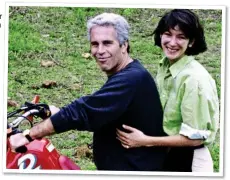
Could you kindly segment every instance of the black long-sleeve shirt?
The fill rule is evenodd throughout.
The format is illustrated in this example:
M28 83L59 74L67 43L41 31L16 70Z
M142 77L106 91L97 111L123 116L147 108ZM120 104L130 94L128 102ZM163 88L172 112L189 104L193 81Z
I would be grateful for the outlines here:
M94 160L96 165L99 170L124 170L153 171L160 170L166 154L166 147L143 147L127 149L123 148L120 143L116 138L116 128L122 129L122 124L129 125L143 131L146 135L155 136L164 136L165 134L163 130L163 113L157 89L154 80L146 69L140 64L138 60L134 60L123 69L115 74L109 76L107 81L100 90L91 95L82 97L79 99L64 107L56 114L51 117L51 120L55 130L58 133L73 129L92 131L94 132L93 145Z

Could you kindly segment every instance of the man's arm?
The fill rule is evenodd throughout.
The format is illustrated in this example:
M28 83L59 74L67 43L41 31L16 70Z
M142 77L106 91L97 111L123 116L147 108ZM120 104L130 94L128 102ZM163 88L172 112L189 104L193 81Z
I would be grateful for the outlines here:
M45 136L53 134L55 131L52 123L50 119L51 118L48 118L30 129L30 131L29 135L30 135L32 139L41 138ZM59 112L60 110L60 109L56 107L51 105L52 106L49 106L52 116L53 115Z
M51 121L54 127L56 133L61 133L73 129L81 130L85 130L94 132L100 129L106 125L111 123L117 120L127 109L134 96L135 92L137 88L137 78L128 76L127 74L120 74L108 80L104 86L94 94L82 97L74 101L70 104L60 109L60 112L51 117Z
M122 75L117 78L115 78L106 83L101 89L92 95L86 96L74 101L70 104L60 109L54 110L50 107L52 113L51 117L35 126L31 129L29 134L32 139L39 138L55 133L59 133L67 131L73 129L93 131L97 130L103 126L117 119L126 109L133 97L135 90L136 92L135 83L131 82L136 78L128 78L124 75ZM24 145L28 143L28 140L21 134L11 136L10 140L12 147L18 147ZM130 83L130 79L132 80Z
M50 119L51 118L49 118L45 120L35 126L31 128L29 135L30 135L32 139L42 138L42 137L50 135L55 133L55 131Z
M30 130L29 136L33 139L42 138L42 137L50 135L55 133L55 131L50 119L51 118L49 118L32 127ZM17 133L17 134L11 136L10 139L10 143L12 147L13 151L14 150L19 147L29 143L28 139L21 133ZM60 109L55 107L56 106L50 106L50 108L52 115L53 115L60 111Z
M52 124L50 119L49 118L31 128L30 131L29 136L33 139L41 138L45 136L53 134L55 132ZM17 134L10 136L10 143L13 150L14 150L19 147L25 145L29 143L28 139L22 134L24 133L17 133Z

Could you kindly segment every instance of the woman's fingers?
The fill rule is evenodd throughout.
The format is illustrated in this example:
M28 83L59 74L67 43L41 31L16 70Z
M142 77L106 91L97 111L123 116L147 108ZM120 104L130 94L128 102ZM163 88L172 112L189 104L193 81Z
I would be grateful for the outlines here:
M123 144L126 145L128 145L128 142L127 142L123 139L119 137L116 138Z
M129 139L127 137L123 136L120 134L118 133L120 132L117 132L117 136L121 142L125 142L123 143L127 144Z
M126 133L118 129L117 130L117 134L122 137L128 138L128 133Z
M123 144L122 145L123 147L127 149L131 148L129 145Z
M141 136L144 134L139 130L134 128L126 125L123 125L123 128L131 132L127 133L118 129L117 130L117 138L121 143L123 147L128 148L135 147L139 147L140 145L140 143L136 143L137 140L139 136Z
M135 131L139 130L138 129L131 127L127 125L122 125L123 128L131 132Z

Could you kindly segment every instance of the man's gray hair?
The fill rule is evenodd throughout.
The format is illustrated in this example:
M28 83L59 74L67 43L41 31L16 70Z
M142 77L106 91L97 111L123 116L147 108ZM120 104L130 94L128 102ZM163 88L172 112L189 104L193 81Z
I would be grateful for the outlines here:
M117 33L117 38L119 42L120 45L122 45L127 41L129 40L129 29L130 27L126 19L123 17L117 14L111 13L103 13L99 15L98 15L95 17L89 20L88 19L87 26L87 32L88 40L90 40L90 36L91 30L94 26L113 26Z

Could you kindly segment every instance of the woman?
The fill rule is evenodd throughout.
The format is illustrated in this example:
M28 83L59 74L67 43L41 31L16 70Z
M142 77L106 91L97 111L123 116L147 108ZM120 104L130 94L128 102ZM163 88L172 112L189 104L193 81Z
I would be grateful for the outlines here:
M164 137L152 137L144 134L135 128L124 125L124 129L130 131L129 133L117 129L118 138L125 148L130 148L144 146L169 146L169 152L165 164L164 171L190 171L195 172L199 171L206 172L213 172L213 162L209 151L206 145L213 143L218 128L219 116L219 104L215 81L201 64L196 61L193 56L203 52L207 50L203 29L198 18L192 11L185 9L174 9L163 16L154 32L155 45L161 47L165 56L160 62L156 78L157 83L162 105L164 110L163 123L164 131L169 135Z

